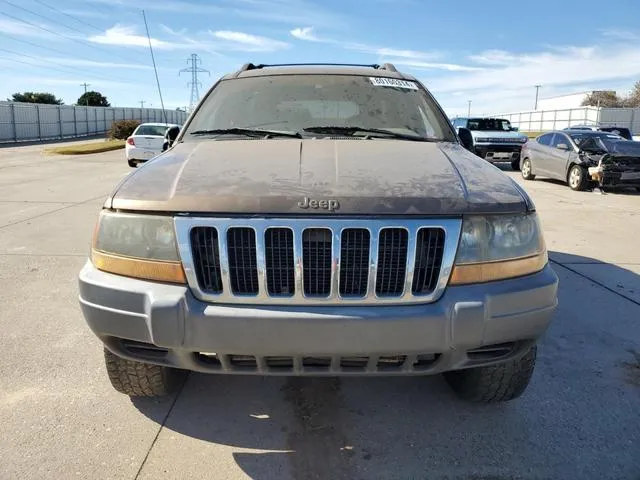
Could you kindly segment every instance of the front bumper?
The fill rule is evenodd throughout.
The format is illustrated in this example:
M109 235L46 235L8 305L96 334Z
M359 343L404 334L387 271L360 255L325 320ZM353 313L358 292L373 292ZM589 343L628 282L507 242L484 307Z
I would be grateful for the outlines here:
M605 170L600 166L595 167L589 167L588 172L592 179L597 182L600 187L640 187L640 170L635 171L615 172Z
M519 160L522 147L522 144L476 144L474 148L477 155L488 160L502 161Z
M400 306L247 306L207 304L196 299L187 287L163 284L123 277L99 271L88 261L79 275L80 302L84 316L89 326L111 351L124 358L202 372L244 374L305 375L384 374L425 374L494 363L516 357L525 352L547 328L557 303L557 277L548 264L541 272L516 279L477 285L448 287L437 303ZM501 356L490 355L502 348Z

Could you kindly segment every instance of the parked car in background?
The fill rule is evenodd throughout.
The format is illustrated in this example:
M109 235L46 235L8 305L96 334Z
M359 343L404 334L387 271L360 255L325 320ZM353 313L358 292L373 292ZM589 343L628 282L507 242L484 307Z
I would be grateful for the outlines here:
M525 144L522 151L521 170L523 178L532 181L537 175L565 181L572 190L583 190L591 186L608 187L631 187L640 188L640 142L630 141L616 134L601 131L577 130L550 131Z
M451 121L460 135L460 129L466 129L470 131L473 142L472 152L491 163L500 162L511 162L512 168L516 171L519 167L521 147L529 139L526 135L519 133L517 128L513 127L508 120L499 118L456 118Z
M180 128L179 125L163 123L144 123L139 125L130 137L126 140L125 149L125 156L130 167L137 167L138 163L143 163L159 154L163 151L163 145L165 141L165 136L170 129Z
M614 126L584 125L575 125L570 127L565 128L564 131L598 131L612 133L620 136L628 140L634 140L632 133L629 128L623 127Z

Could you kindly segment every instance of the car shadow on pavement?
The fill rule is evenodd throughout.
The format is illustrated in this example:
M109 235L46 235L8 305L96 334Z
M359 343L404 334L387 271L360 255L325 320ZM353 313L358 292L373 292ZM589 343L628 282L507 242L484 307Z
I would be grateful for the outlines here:
M425 377L325 378L232 376L191 373L167 418L160 417L152 399L132 399L135 408L168 430L206 443L197 450L212 459L211 470L225 453L213 449L222 446L233 448L226 461L234 462L248 477L261 480L282 479L428 478L586 478L576 474L576 464L608 474L600 478L628 478L622 473L635 463L626 448L632 436L623 428L632 412L637 387L625 381L625 360L640 385L640 357L628 353L640 349L630 330L624 344L613 341L621 335L609 332L610 324L600 321L608 316L613 302L623 302L621 289L607 285L608 279L593 279L611 292L596 291L589 272L580 273L581 266L607 266L610 278L619 278L632 290L640 286L640 275L592 258L552 251L553 267L561 278L556 320L540 343L537 367L530 385L522 397L508 403L488 405L470 403L457 398L440 375ZM171 454L171 463L178 469L193 462L194 443L174 441L157 455ZM582 358L591 355L598 358L596 365ZM612 464L623 470L610 471ZM570 275L573 270L584 279ZM585 323L585 314L594 318Z

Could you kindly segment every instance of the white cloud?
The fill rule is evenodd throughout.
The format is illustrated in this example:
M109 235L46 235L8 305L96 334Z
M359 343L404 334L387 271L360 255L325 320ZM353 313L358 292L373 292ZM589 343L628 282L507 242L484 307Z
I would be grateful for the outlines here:
M448 113L466 113L466 101L471 100L473 110L478 114L485 114L532 109L535 97L535 85L542 85L541 96L548 97L595 89L613 89L617 86L630 85L640 77L640 47L634 44L620 43L605 47L585 46L551 47L544 51L524 54L501 51L482 52L470 58L483 65L483 69L476 71L463 71L426 79L425 84L447 108ZM464 97L457 95L461 91L465 92Z
M54 62L60 65L77 66L86 66L94 68L109 68L132 69L138 69L147 70L152 68L151 66L134 63L121 63L113 62L95 61L70 58L44 58L44 60Z
M101 34L90 36L88 40L95 43L124 46L131 46L148 47L149 41L146 36L138 34L136 27L116 24ZM151 37L151 46L158 48L171 48L171 44Z
M360 43L344 41L327 37L319 36L315 34L315 28L311 26L306 27L300 27L290 30L289 34L300 40L312 42L323 43L337 45L348 50L363 52L380 57L397 57L420 60L425 60L439 58L442 54L439 52L427 52L369 45Z
M0 18L0 32L8 35L23 36L46 38L56 39L56 36L38 28L24 23L8 19ZM34 23L34 24L53 31L53 27L43 24Z
M417 70L442 70L454 72L475 71L480 71L484 68L462 65L449 63L427 62L417 61L402 59L390 59L388 60L384 60L395 65L401 65Z
M325 40L318 38L314 33L314 27L299 27L294 29L290 30L290 34L296 38L307 41L316 42L330 43Z
M601 32L603 36L613 38L619 40L623 40L636 41L640 40L640 34L632 31L617 29L602 29Z
M242 51L261 51L265 52L285 49L289 47L288 43L265 37L249 34L242 32L221 30L209 32L216 38L227 42L224 48Z

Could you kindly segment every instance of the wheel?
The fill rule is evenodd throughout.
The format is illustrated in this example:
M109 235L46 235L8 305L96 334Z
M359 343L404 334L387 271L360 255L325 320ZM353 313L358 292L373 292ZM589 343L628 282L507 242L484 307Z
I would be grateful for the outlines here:
M158 397L167 395L175 391L181 385L185 378L186 372L178 369L123 359L104 348L104 354L107 373L113 387L119 392L134 397Z
M516 159L518 160L512 160L511 162L511 166L514 171L520 171L520 159Z
M531 180L535 179L535 175L532 174L532 165L530 159L526 158L522 161L521 174L522 172L522 177L526 180Z
M586 171L581 166L577 165L573 165L570 169L568 175L568 179L567 183L572 190L577 191L584 190L587 184Z
M534 370L537 348L534 344L526 354L518 359L495 365L480 367L448 372L444 374L447 381L452 388L461 398L476 402L491 403L507 401L517 398L524 392L529 383Z
M135 160L128 160L128 165L132 168L136 168L138 164L137 163Z

